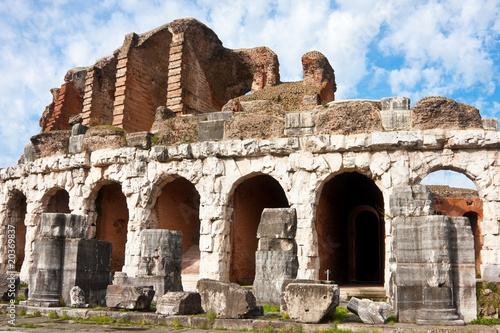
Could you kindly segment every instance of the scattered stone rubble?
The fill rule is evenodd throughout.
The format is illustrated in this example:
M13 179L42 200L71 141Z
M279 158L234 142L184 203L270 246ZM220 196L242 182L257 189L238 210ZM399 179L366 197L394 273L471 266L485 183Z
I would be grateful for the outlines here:
M201 302L203 310L208 313L214 313L217 318L247 318L254 314L257 309L255 296L248 290L236 284L207 279L200 279L197 284L197 290L201 297Z
M110 285L107 287L106 300L106 306L112 308L134 310L145 310L149 309L155 293L153 286L127 285Z
M347 305L347 309L360 317L363 322L369 324L384 324L387 320L391 314L392 308L388 303L382 302L374 302L368 299L359 299L355 297L352 297Z
M199 293L193 292L168 292L159 298L156 305L157 313L165 315L189 315L202 313L203 309L201 305L201 298Z
M335 314L336 308L339 304L339 287L335 284L313 283L290 283L285 287L284 299L290 319L308 323L319 323L327 319Z

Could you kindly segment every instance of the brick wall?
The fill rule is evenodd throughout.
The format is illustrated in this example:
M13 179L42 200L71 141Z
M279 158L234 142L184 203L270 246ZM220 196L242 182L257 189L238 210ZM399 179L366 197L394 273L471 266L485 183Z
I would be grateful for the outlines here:
M71 82L65 82L61 87L59 95L58 100L55 105L52 117L48 120L46 124L45 131L61 130L70 129L68 124L70 116L77 114L81 112L83 107L83 101L79 91L77 90Z
M111 125L113 122L113 114L115 94L116 66L118 60L114 57L110 57L104 61L98 61L94 68L87 73L84 93L82 117L83 117L83 124L88 126L103 125Z

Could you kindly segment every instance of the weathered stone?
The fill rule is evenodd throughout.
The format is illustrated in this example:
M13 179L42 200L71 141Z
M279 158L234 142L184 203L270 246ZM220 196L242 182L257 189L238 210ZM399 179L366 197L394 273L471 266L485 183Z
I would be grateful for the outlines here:
M224 111L220 112L214 112L206 114L208 122L209 121L219 121L223 120L225 121L230 120L233 116L234 112L230 111Z
M156 305L157 313L165 315L189 315L201 313L204 311L201 305L201 299L200 294L193 292L168 292L159 298Z
M285 289L284 299L286 303L288 312L290 319L308 323L319 323L327 319L330 314L334 314L337 306L339 305L339 289L337 285L321 284L295 283L289 283Z
M153 135L153 134L145 131L143 132L126 133L126 137L127 145L141 149L143 149L147 150L151 148L151 139Z
M30 284L28 305L39 306L59 306L71 303L70 291L76 284L83 289L88 298L87 303L103 305L106 288L109 283L111 254L111 246L110 242L86 239L87 216L83 215L61 214L42 214L40 230L40 238L35 239L35 253L33 266L30 272Z
M443 97L426 97L416 103L412 110L412 124L415 129L450 128L461 129L478 128L482 129L483 126L479 112L475 107L461 103L457 103L456 101Z
M132 310L140 310L149 309L155 293L153 286L124 285L110 285L107 287L106 298L106 307Z
M255 311L256 305L256 300L253 294L248 290L236 284L207 279L200 279L197 284L197 290L201 297L202 306L205 312L212 312L219 318L247 318Z
M156 109L155 116L155 121L162 120L164 120L172 118L176 116L174 111L173 111L169 108L165 106L160 106Z
M10 300L14 299L18 296L20 281L19 277L11 274L0 273L0 293L1 297L0 298L4 301L10 302Z
M74 286L70 291L71 306L73 307L82 308L88 307L88 303L86 303L85 294L83 290L79 287L78 286Z
M293 208L265 208L262 213L261 219L257 231L257 238L268 238L289 239L293 239L296 233L297 223L296 210Z
M403 185L394 188L390 198L390 212L391 216L412 216L429 215L433 214L433 199L431 191L424 185L417 185L409 186Z
M390 315L392 308L388 303L382 302L374 302L368 299L357 299L356 297L352 297L347 305L347 309L360 317L363 322L369 324L384 324L387 320Z
M75 135L70 137L69 140L68 152L71 154L77 154L82 152L83 150L83 141L84 135L82 134L78 135Z
M483 117L482 120L483 127L485 130L492 131L499 131L498 118L488 117Z
M82 125L79 123L75 123L77 124L72 125L71 130L71 136L73 136L82 135L86 133L88 129L88 126Z
M198 141L217 140L222 140L224 136L224 131L226 120L210 120L208 121L201 121L198 126Z
M284 314L288 312L287 307L287 305L285 301L285 290L287 286L291 283L315 284L328 284L330 285L335 283L331 281L316 280L306 279L286 279L282 284L281 289L281 293L280 310L281 314Z

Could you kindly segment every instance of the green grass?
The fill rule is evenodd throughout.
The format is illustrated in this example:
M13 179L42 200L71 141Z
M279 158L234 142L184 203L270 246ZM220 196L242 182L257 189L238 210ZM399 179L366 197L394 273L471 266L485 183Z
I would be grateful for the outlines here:
M264 312L280 312L280 306L272 305L264 304L266 305L263 305Z
M16 327L31 328L41 328L45 326L41 325L38 325L31 323L22 323L20 324L12 325L12 327Z
M59 317L59 315L54 311L50 311L49 316L47 316L51 319L58 319Z
M495 325L500 325L500 319L494 318L479 318L470 322L469 324L476 325L486 325L490 326Z
M333 321L336 325L337 324L341 323L344 319L348 317L349 311L347 308L338 306L336 309L336 311L333 317Z

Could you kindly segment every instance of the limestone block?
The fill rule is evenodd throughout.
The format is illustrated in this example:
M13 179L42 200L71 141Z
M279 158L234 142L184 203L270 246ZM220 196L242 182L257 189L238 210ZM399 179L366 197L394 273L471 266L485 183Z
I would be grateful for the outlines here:
M242 140L242 156L252 156L256 155L260 152L259 147L259 141L256 139L244 139L246 140Z
M462 148L475 148L479 147L484 143L485 131L477 129L479 130L450 130L446 132L447 140L443 148L455 149Z
M274 138L269 140L269 145L270 153L273 155L288 155L293 152L299 150L299 142L298 138Z
M87 215L66 214L58 213L42 213L41 219L39 235L43 237L52 237L79 238L83 239L87 238Z
M203 174L206 175L219 176L223 175L225 170L224 165L224 163L219 159L215 157L207 157L203 163Z
M147 150L151 148L151 139L153 135L152 133L145 131L141 131L143 132L139 132L127 133L126 136L127 145L133 147Z
M85 295L84 290L77 286L74 286L70 291L70 293L71 307L84 308L88 307L88 303L86 303Z
M334 313L336 308L339 304L339 289L337 285L321 284L295 283L289 283L285 289L284 298L290 319L308 323L318 323L328 318L328 315Z
M408 110L410 109L411 99L407 97L397 96L395 97L391 97L383 98L381 99L382 109L383 111L396 110Z
M257 232L257 238L268 238L291 239L295 237L297 225L297 221L296 210L293 208L265 208L262 213Z
M348 135L346 138L346 149L351 150L364 150L368 147L372 145L372 138L369 133L359 133L361 134L356 134Z
M205 312L212 312L219 318L248 318L256 308L256 300L253 294L248 290L236 284L207 279L200 279L197 284L197 290L200 294L202 307Z
M290 251L278 250L270 251L260 250L256 251L256 272L252 290L259 304L266 304L279 305L281 300L281 287L284 281L289 279L293 279L297 276L298 264L296 246L294 246Z
M141 263L138 272L139 275L151 275L175 277L180 281L180 266L182 259L182 232L178 231L155 229L146 229L141 231L140 235L141 251Z
M422 131L398 131L394 132L371 132L371 144L378 149L383 149L400 147L409 148L417 148L423 146L423 135Z
M380 113L382 125L385 130L390 131L401 130L410 128L411 122L411 110L381 110Z
M84 135L87 131L89 128L90 127L80 124L76 124L72 126L71 131L71 136L73 136Z
M285 135L291 135L292 131L287 133L287 130L294 129L307 129L311 128L312 129L315 125L315 112L291 112L285 114Z
M234 112L230 111L223 111L221 112L213 112L206 114L207 118L207 120L212 121L217 121L222 120L226 121L231 119L233 116Z
M482 120L483 128L488 131L498 131L499 129L498 122L498 118L492 117L483 117Z
M74 135L69 138L69 143L68 152L71 154L81 153L83 149L83 139L84 135L82 134L80 135Z
M217 140L221 140L224 138L225 120L209 120L207 121L200 121L198 125L198 141Z
M104 167L112 165L121 164L125 164L135 158L135 148L122 148L118 149L103 149L92 152L90 159L91 165L97 167Z
M384 324L387 320L390 314L392 309L390 305L384 302L374 302L368 299L357 299L356 297L352 297L347 305L347 309L355 314L359 316L362 321L367 324Z
M155 293L153 286L120 285L110 285L107 287L106 300L106 306L112 308L135 310L140 310L149 309Z
M190 315L202 313L203 309L201 305L201 299L200 294L193 292L168 292L159 298L156 305L157 313L165 315Z
M306 136L299 138L300 142L301 149L308 152L317 153L326 152L330 144L330 136L326 134L319 135L311 136Z
M174 146L167 146L168 153L169 159L175 160L190 159L194 156L192 156L191 148L190 144L180 144L182 145Z
M394 188L390 197L390 215L394 217L399 216L416 216L433 214L433 203L432 194L426 186L422 185L414 185L412 186L402 185Z
M330 138L330 144L329 151L337 151L346 149L347 145L347 143L346 136L342 135L331 135Z

